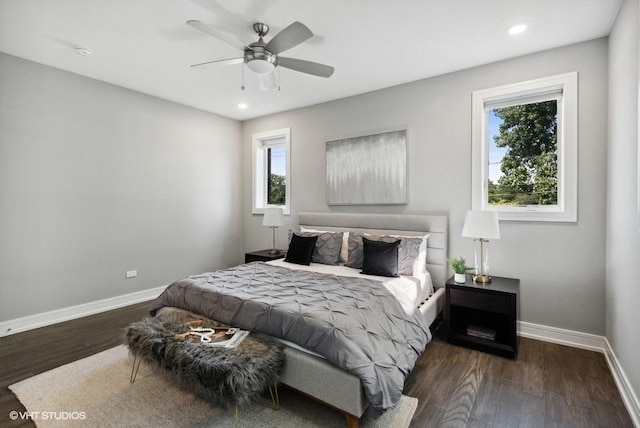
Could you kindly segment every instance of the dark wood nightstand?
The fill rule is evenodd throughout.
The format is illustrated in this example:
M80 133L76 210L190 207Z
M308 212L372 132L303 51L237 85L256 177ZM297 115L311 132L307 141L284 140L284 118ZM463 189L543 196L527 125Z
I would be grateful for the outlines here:
M259 251L249 252L245 253L245 263L248 263L256 261L269 261L279 259L285 257L285 251L281 250L278 254L270 254L269 251L271 250L261 250Z
M474 283L468 274L466 284L456 284L451 277L446 283L446 299L445 312L448 342L514 359L517 352L516 319L517 298L519 286L519 279L492 277L492 282L487 284Z

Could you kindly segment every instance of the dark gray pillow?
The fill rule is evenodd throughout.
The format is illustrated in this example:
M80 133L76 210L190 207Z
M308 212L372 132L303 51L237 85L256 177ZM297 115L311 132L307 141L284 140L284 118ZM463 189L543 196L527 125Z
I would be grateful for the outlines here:
M386 235L382 236L365 234L361 232L350 232L348 240L348 249L349 247L348 259L345 265L357 269L362 268L363 258L363 236L370 240L391 243L400 240L400 244L398 248L398 275L412 276L414 273L414 265L419 255L420 246L425 238L421 236L412 237L402 236L395 237Z
M296 235L307 237L317 237L314 250L312 256L312 262L330 265L335 265L339 264L340 255L343 237L343 232L295 232ZM291 232L290 230L290 240L291 238Z
M310 265L317 237L306 237L300 236L294 233L291 237L285 260L287 262L304 265Z
M387 242L372 240L366 238L362 238L363 244L363 264L361 273L371 275L394 277L398 277L398 256L400 243L399 239L393 242Z

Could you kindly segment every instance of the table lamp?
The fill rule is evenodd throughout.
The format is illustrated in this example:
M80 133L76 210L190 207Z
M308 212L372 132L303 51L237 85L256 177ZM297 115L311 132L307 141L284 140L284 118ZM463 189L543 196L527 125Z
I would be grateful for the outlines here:
M276 240L276 228L284 224L284 217L282 208L272 207L264 208L263 226L266 226L272 228L272 235L273 239L272 243L272 247L269 251L269 254L279 254L279 251L276 247L275 238Z
M488 252L483 243L489 242L489 239L500 239L500 233L497 213L492 211L468 211L465 220L462 232L463 237L475 238L473 239L479 243L475 247L475 274L472 281L479 283L491 283L491 278L489 274Z

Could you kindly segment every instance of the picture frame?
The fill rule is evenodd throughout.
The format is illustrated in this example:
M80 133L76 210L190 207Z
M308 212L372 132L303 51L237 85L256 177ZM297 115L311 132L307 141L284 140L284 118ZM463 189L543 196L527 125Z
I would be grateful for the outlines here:
M326 199L327 205L407 205L407 129L393 131L336 140L326 141Z

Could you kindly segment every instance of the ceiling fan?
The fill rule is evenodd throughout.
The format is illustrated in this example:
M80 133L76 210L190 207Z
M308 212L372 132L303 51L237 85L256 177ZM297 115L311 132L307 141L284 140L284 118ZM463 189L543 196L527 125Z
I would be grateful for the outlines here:
M296 21L278 33L266 44L263 39L269 31L269 26L261 22L252 25L259 38L257 42L245 45L227 34L197 20L190 20L185 22L190 26L240 49L245 53L242 57L210 61L192 65L191 68L198 68L214 64L236 64L245 63L252 72L257 75L262 89L275 89L275 79L272 72L279 66L304 73L326 78L330 77L334 71L334 67L314 62L298 59L278 56L283 52L300 44L312 37L313 33L303 24Z

